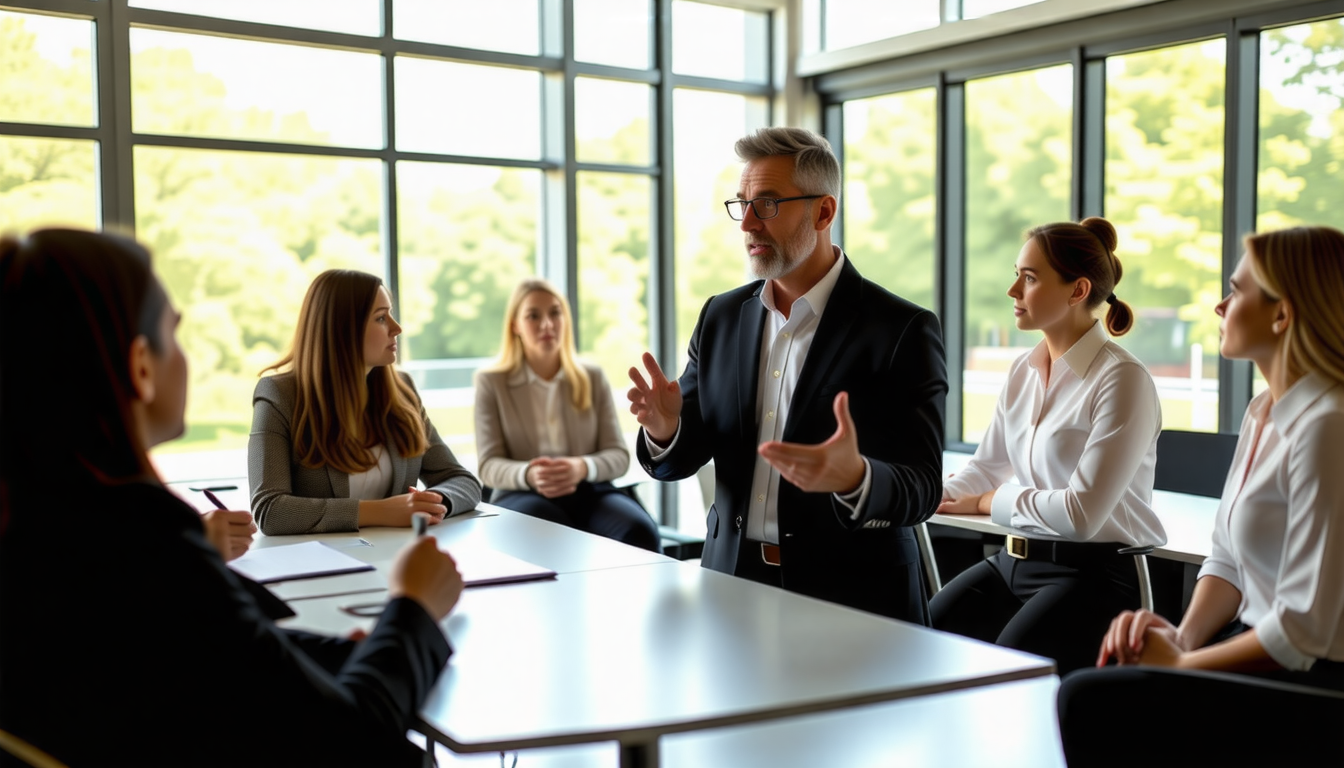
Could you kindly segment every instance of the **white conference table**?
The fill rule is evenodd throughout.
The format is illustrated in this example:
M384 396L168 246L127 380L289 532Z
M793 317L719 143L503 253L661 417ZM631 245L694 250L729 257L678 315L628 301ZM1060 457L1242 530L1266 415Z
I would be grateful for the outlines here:
M461 753L528 749L617 740L621 766L658 766L660 739L663 735L759 722L1054 675L1053 661L861 612L674 561L561 574L554 580L468 590L443 625L456 651L420 713L419 731ZM296 601L290 626L341 633L373 622L346 614L341 607L383 597L365 594Z

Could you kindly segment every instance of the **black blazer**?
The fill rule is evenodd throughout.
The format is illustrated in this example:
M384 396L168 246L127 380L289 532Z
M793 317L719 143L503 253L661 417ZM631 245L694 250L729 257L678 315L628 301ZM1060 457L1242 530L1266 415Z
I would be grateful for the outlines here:
M82 490L78 510L43 500L17 511L0 537L0 726L72 766L375 766L418 766L424 756L404 736L451 652L439 627L416 601L394 599L369 637L359 643L275 627L206 539L198 514L160 486L133 484ZM129 543L98 519L135 527ZM82 520L80 532L71 533L71 520Z
M813 444L826 440L837 428L832 401L839 392L848 391L860 449L873 468L870 495L858 521L828 493L806 493L781 478L778 509L782 585L789 590L897 618L927 624L927 606L920 580L919 553L911 527L930 518L940 501L946 374L940 327L934 314L864 279L847 259L823 313L799 378L783 434L785 441ZM744 538L758 434L756 402L760 346L767 313L759 298L764 282L758 281L710 299L703 308L690 343L687 366L679 381L684 400L677 444L658 464L651 461L642 432L637 442L637 458L652 477L661 480L685 479L713 458L716 477L715 501L708 515L703 566L735 573Z

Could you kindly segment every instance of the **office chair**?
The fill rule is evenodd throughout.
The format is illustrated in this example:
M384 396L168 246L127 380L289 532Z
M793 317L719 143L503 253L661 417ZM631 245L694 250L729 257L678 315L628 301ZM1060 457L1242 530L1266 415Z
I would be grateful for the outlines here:
M36 768L66 768L65 765L48 754L34 746L6 731L0 729L0 749L16 758L23 764Z

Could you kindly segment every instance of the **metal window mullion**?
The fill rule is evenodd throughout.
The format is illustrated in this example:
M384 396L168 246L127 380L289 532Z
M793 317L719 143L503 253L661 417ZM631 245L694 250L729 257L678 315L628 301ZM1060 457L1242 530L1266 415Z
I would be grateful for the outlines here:
M1075 104L1075 110L1081 114L1082 136L1075 139L1076 144L1081 144L1081 153L1075 156L1074 175L1080 178L1077 188L1081 195L1077 220L1091 216L1105 216L1105 181L1106 135L1105 131L1106 89L1106 63L1104 59L1083 59L1082 70L1074 75L1082 80L1081 100Z
M1224 283L1229 279L1241 254L1241 235L1255 230L1256 224L1258 163L1258 105L1260 34L1254 31L1243 31L1232 21L1227 32L1226 95L1222 276ZM1239 428L1241 417L1251 398L1252 386L1252 363L1219 357L1219 432L1236 432Z
M392 298L392 312L400 317L399 250L399 192L397 183L395 69L395 47L392 36L395 0L382 0L381 58L384 78L383 109L384 147L380 155L384 174L382 240L385 273ZM413 345L409 351L413 354Z
M949 387L946 405L944 442L947 447L963 446L964 407L963 386L966 317L965 312L966 151L965 140L965 85L960 83L950 83L940 74L936 87L937 108L936 112L935 187L936 210L935 225L937 312L942 323Z
M96 18L98 102L99 128L100 203L103 227L135 232L135 217L133 164L131 68L127 0L109 0Z
M580 314L578 247L578 209L575 110L575 92L578 69L574 54L574 0L562 0L563 74L561 101L562 138L560 151L562 155L564 173L563 182L563 250L548 259L547 276L563 288L573 309L575 344L581 346L583 330Z
M654 87L655 111L654 151L659 172L654 179L654 198L651 202L650 278L647 293L649 301L650 341L658 360L674 369L678 355L676 325L675 205L672 167L674 159L673 122L674 87L668 74L672 72L672 0L654 0L654 67L663 75ZM679 522L679 489L675 483L660 483L657 514L662 524L676 527Z

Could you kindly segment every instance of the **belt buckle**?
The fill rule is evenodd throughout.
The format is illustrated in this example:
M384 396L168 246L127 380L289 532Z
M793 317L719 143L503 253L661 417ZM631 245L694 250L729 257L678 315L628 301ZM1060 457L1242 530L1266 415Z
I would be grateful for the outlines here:
M1009 555L1015 559L1026 560L1028 556L1028 538L1012 535L1006 535L1005 547Z
M762 561L766 564L774 566L779 566L781 561L780 558L780 549L778 545L762 542L761 545L761 553Z

